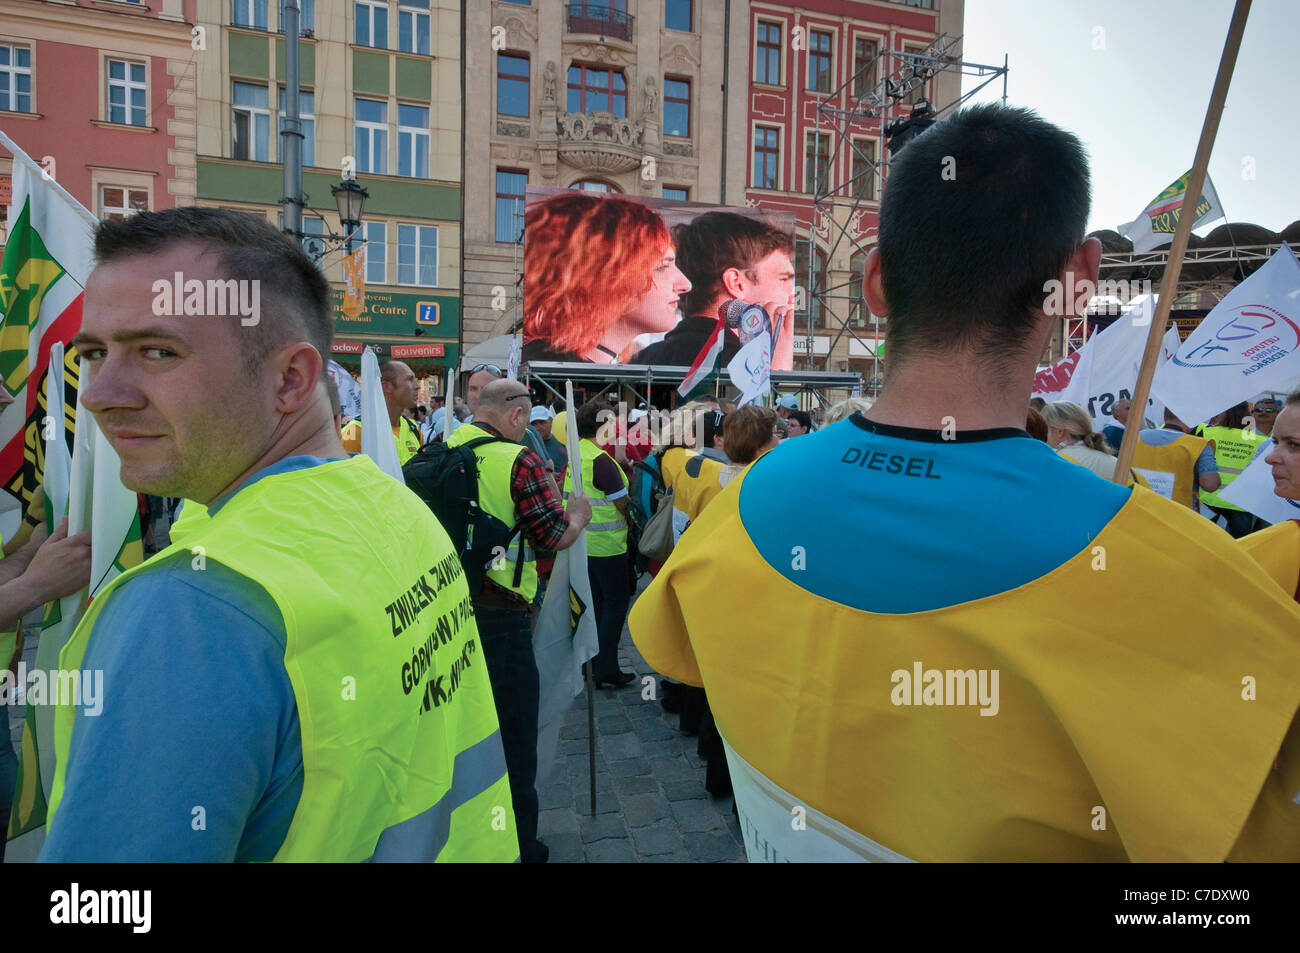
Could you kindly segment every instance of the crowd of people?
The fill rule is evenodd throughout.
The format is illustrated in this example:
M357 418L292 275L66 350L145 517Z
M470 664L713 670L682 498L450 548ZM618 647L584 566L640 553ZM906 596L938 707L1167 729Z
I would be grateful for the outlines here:
M326 281L298 247L267 225L220 209L176 209L101 224L76 347L92 367L80 396L118 452L124 485L148 496L184 499L167 546L99 591L61 655L61 667L101 671L107 695L102 713L58 705L40 858L47 860L545 860L536 794L540 680L532 637L555 556L584 540L599 647L589 669L596 690L621 690L637 681L618 661L624 624L707 762L708 791L735 794L752 858L897 860L1299 860L1300 521L1263 528L1220 494L1261 453L1283 498L1300 500L1300 395L1236 406L1193 428L1166 411L1160 428L1121 403L1102 433L1078 404L1026 403L1043 343L1060 316L1043 312L1045 281L1097 275L1100 244L1084 237L1091 187L1079 140L1028 111L993 105L966 108L916 138L893 164L862 286L872 314L889 315L889 372L879 396L815 408L789 393L767 405L705 395L672 408L619 406L597 393L568 414L492 363L468 368L452 406L419 403L414 372L399 360L380 365L388 422L345 420L324 368L331 334ZM549 340L532 360L620 357L685 294L688 321L758 292L775 313L785 307L789 248L760 222L704 217L669 234L658 218L642 222L650 278L600 302L601 321L562 321L563 295L524 309ZM87 584L89 538L62 530L11 540L0 568L0 623ZM180 272L211 280L275 274L255 329L224 321L158 323L149 310L153 281ZM528 211L537 235L607 228L608 208L581 194ZM701 229L732 230L736 246L707 275L676 260ZM359 451L362 427L389 426L405 478L396 482ZM1130 484L1114 483L1115 453L1130 422L1139 429ZM647 348L695 348L693 325Z

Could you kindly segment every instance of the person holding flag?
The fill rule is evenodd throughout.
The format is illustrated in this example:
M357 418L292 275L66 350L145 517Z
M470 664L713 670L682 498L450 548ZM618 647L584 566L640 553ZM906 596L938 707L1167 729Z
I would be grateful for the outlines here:
M379 365L382 390L390 424L397 450L399 466L404 464L419 451L424 442L419 428L414 421L404 415L403 411L413 406L418 398L418 382L414 373L404 362L389 360ZM342 428L341 437L343 448L350 453L361 453L361 419L354 419Z
M344 457L322 379L332 340L328 284L298 244L256 218L213 208L180 208L101 223L95 235L96 266L86 285L83 323L73 342L90 371L81 399L120 458L121 482L134 491L183 497L204 514L181 519L173 544L146 563L123 573L96 595L60 656L61 669L102 671L106 702L97 716L63 704L55 711L55 769L42 860L410 860L516 860L518 849L509 815L510 795L492 695L465 584L451 542L423 503L364 456ZM185 292L258 282L260 307L251 323L219 311L181 320L159 315L156 301L183 280ZM459 673L453 685L432 677L429 652ZM339 539L383 541L360 552L338 546ZM425 644L436 624L438 645Z
M775 448L758 460L707 507L632 609L628 626L648 665L672 678L705 688L728 758L749 859L924 861L1300 859L1297 759L1300 742L1300 611L1228 537L1201 517L1148 491L1103 481L1024 433L1025 409L1039 355L1062 316L1047 306L1047 283L1096 279L1102 246L1084 235L1091 200L1087 157L1079 140L1026 109L980 103L935 124L895 159L882 203L879 243L867 256L862 289L873 314L888 315L889 377L871 410ZM790 487L805 484L816 473L819 516L790 520ZM1208 579L1231 598L1172 601L1144 595L1203 591ZM863 545L886 555L864 576ZM1078 593L1109 612L1079 612ZM751 609L755 592L765 594L763 613ZM940 181L945 164L957 168L955 180Z

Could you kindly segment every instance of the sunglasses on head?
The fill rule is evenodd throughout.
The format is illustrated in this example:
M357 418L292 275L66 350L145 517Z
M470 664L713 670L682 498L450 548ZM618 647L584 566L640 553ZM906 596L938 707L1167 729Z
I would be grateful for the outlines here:
M505 372L500 368L493 364L479 364L471 369L471 373L477 373L481 371L486 370L497 376L505 376Z

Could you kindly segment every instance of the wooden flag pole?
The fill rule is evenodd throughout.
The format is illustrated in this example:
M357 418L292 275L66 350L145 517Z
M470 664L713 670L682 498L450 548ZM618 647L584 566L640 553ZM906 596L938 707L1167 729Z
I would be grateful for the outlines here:
M1159 295L1131 403L1137 415L1137 423L1126 426L1113 477L1114 483L1127 483L1149 396L1150 389L1165 332L1202 188L1252 0L1237 0L1210 99L1165 271L1160 284Z

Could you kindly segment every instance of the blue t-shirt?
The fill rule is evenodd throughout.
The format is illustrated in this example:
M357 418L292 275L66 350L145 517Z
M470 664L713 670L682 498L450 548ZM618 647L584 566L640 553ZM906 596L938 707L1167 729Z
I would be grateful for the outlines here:
M1131 491L1057 455L1049 446L1014 428L961 432L946 441L939 432L875 424L857 414L796 441L787 441L758 460L749 470L740 491L739 510L748 535L763 558L790 581L815 594L845 605L880 613L918 612L959 604L1010 590L1045 575L1087 548L1128 499ZM791 519L790 499L807 500L798 519Z
M282 845L302 792L303 774L299 716L283 659L287 636L281 612L262 584L208 558L200 571L187 550L152 563L117 590L98 618L81 668L102 673L102 711L78 713L70 743L64 790L56 818L40 856L41 861L270 861ZM236 493L264 477L330 462L310 455L286 458L252 475L240 488L208 506L213 515Z

